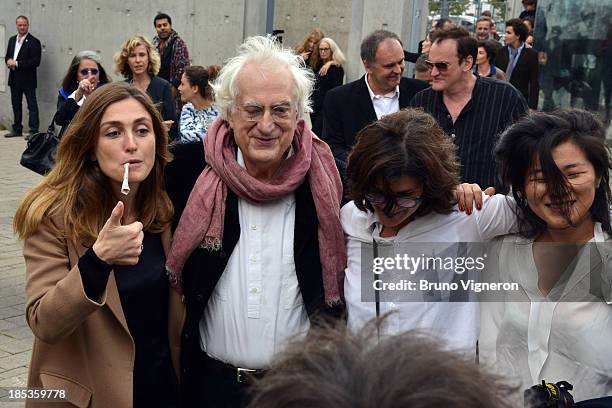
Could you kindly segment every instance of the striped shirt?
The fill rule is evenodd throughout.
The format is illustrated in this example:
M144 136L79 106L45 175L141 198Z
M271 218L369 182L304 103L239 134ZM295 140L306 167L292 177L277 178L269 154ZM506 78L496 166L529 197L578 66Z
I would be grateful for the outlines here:
M443 101L442 91L435 91L430 87L416 94L410 102L410 106L423 108L426 112L432 115L458 148L458 157L461 164L460 176L462 182L477 183L484 189L489 186L501 187L496 182L496 169L493 151L499 136L507 127L517 121L520 117L528 112L528 106L522 95L512 86L505 82L483 77L478 77L472 92L472 98L463 109L454 123Z

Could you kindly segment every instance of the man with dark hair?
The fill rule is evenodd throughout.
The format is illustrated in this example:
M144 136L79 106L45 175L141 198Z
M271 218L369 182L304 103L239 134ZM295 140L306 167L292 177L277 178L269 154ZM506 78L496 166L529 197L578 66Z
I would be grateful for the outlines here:
M401 41L397 35L391 32L383 30L379 30L370 34L361 43L361 58L366 71L365 75L358 80L330 90L326 96L323 109L323 128L322 137L330 146L334 155L340 174L344 174L348 152L355 142L355 136L361 129L385 115L396 112L408 105L411 98L418 92L428 86L427 82L402 77L404 69L404 53Z
M525 44L528 34L528 29L521 19L516 18L506 21L505 42L506 46L499 50L496 59L495 65L504 71L508 80L525 98L528 102L529 107L532 111L536 110L538 106L539 88L538 71L539 69L538 54L534 49L526 47Z
M463 27L438 32L430 50L428 62L433 80L432 87L418 93L410 102L411 106L420 107L433 116L457 146L461 167L460 175L463 182L476 183L483 187L495 186L496 171L492 153L499 134L528 110L526 102L519 92L507 83L484 77L473 75L473 69L477 54L477 43Z
M431 68L427 65L426 61L428 57L428 54L421 54L416 61L414 69L415 75L415 79L421 80L431 84L432 80L431 73Z
M522 395L515 394L515 389L507 384L499 377L481 368L461 355L448 350L446 346L418 332L407 332L377 340L374 324L355 334L349 333L344 329L324 328L312 331L306 339L293 343L277 360L269 374L256 383L255 390L250 407L267 408L329 408L375 407L380 408L441 407L470 408L474 407L507 408L522 405Z
M178 86L180 85L182 75L186 67L190 65L189 58L189 53L185 42L172 27L172 20L170 16L164 13L158 13L154 19L154 24L157 34L153 40L155 46L161 58L161 65L158 75L168 81L173 85L172 90L175 97L175 108L179 116L182 105L178 97Z
M23 96L25 93L29 115L28 123L30 130L30 134L34 134L38 132L39 122L39 117L36 96L37 79L36 70L40 64L41 58L41 46L40 41L28 32L29 28L29 21L26 16L20 15L16 20L17 35L12 36L9 40L5 58L6 65L9 70L8 84L11 90L11 100L14 116L13 131L5 135L5 137L21 137L23 128L22 125L22 102Z
M537 5L537 1L535 0L522 0L522 4L524 8L524 9L519 16L519 19L523 20L524 18L529 17L533 18L535 21L535 17Z

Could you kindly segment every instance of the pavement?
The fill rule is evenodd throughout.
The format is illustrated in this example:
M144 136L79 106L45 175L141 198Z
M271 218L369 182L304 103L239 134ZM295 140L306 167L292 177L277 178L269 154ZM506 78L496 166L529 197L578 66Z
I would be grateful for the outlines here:
M14 235L12 226L14 213L20 199L26 191L37 183L42 177L20 165L19 160L27 142L22 138L5 138L4 135L9 131L0 131L0 408L22 407L24 403L5 402L3 396L7 392L7 388L25 387L27 382L27 367L30 359L33 340L33 335L25 320L25 268L22 252L22 244Z

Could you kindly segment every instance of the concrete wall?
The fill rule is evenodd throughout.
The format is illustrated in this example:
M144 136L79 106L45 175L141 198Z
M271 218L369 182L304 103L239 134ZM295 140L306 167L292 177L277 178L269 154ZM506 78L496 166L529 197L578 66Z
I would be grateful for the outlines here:
M54 113L58 88L72 58L79 50L88 49L99 51L106 71L112 72L112 57L126 38L134 34L144 34L152 38L155 34L152 19L159 10L165 12L173 18L173 28L186 40L193 64L220 64L234 54L236 48L246 36L266 33L266 26L285 30L284 43L292 47L314 27L321 27L325 34L335 39L348 57L347 81L359 77L363 72L359 56L359 45L363 36L375 29L384 28L398 33L408 49L414 50L425 29L424 25L413 26L412 21L420 21L418 15L427 15L426 0L312 0L305 2L298 0L152 0L144 2L140 0L0 0L0 54L4 55L9 36L15 35L15 18L22 13L30 18L30 32L41 40L43 52L41 65L38 70L38 98L42 129L46 128ZM13 122L9 88L5 84L9 72L3 66L0 71L0 124L8 127ZM27 112L24 99L24 124L27 130ZM273 8L273 22L268 22L269 8ZM113 80L122 80L114 72Z

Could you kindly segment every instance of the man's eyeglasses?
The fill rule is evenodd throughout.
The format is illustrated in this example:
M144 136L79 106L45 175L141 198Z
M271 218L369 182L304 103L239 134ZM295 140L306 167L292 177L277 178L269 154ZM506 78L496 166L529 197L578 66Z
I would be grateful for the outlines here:
M415 207L419 205L422 201L422 197L415 197L397 196L390 199L382 195L378 194L366 194L364 198L373 205L382 206L386 206L390 203L392 203L394 207L397 207L405 209L410 209Z
M258 122L262 120L265 114L267 107L254 104L249 104L242 106L236 106L236 108L240 113L243 120L253 122ZM288 104L281 104L269 107L271 117L274 122L284 122L291 119L292 115L296 113L296 110L292 104L286 103Z
M98 69L94 68L90 69L83 69L79 71L81 75L86 76L90 74L93 75L97 75L99 71Z
M450 64L451 63L445 62L433 62L429 60L425 60L424 63L431 69L435 66L437 70L441 72L445 72L448 68Z

